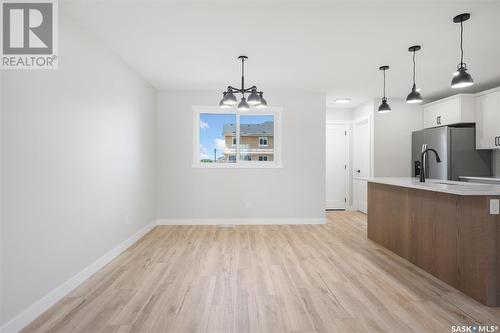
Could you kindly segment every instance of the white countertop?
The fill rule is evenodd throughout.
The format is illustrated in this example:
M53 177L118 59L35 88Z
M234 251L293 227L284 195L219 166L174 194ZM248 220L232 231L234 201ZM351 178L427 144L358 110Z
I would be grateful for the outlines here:
M385 177L383 178L371 178L367 181L374 183L377 183L410 188L460 195L482 195L486 196L493 195L500 195L500 185L453 181L433 179L426 179L426 183L421 183L418 178L401 178Z
M496 182L500 182L500 178L497 178L492 176L488 177L484 176L483 177L473 176L459 176L460 179L480 180Z

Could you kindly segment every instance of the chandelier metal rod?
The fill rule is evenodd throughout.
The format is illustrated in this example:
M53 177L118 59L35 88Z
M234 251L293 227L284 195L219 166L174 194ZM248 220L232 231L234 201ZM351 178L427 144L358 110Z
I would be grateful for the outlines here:
M244 95L247 93L251 93L253 90L257 90L257 87L254 85L248 88L245 88L244 69L245 71L244 64L246 57L240 55L239 59L241 59L241 88L236 88L232 86L228 86L228 91L230 91L234 93L240 93ZM257 91L257 93L261 93L261 91Z
M230 91L234 93L247 93L252 92L252 90L257 88L258 87L254 86L247 88L243 89L237 88L230 86L228 86L228 91ZM256 91L259 93L262 91Z
M242 63L241 68L241 86L243 91L245 90L244 85L244 64L245 58L241 58Z

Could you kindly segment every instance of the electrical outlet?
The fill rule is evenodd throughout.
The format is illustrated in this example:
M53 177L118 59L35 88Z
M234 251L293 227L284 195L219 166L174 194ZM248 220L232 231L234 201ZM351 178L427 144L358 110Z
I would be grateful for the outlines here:
M496 215L500 214L500 199L490 199L490 214L492 215Z

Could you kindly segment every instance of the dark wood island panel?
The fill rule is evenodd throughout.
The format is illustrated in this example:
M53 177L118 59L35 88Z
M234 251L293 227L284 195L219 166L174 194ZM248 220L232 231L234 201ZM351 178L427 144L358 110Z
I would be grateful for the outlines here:
M368 188L368 238L376 242L487 306L500 306L500 215L489 215L489 199L500 197L458 195L370 182Z

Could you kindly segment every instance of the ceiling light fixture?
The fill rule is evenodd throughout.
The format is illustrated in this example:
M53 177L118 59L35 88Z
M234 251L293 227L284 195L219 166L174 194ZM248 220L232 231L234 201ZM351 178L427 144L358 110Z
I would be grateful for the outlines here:
M242 94L241 100L237 107L239 111L250 111L250 105L254 106L260 109L267 107L267 101L263 97L263 91L258 91L256 86L252 86L248 88L245 88L244 83L244 62L249 58L243 55L238 57L241 61L241 88L235 88L231 86L228 86L227 90L223 93L223 97L219 104L220 108L226 108L231 107L237 104L237 97L233 94L238 93ZM249 94L248 99L245 98L245 94Z
M335 99L335 103L340 104L345 104L351 102L351 99L349 98L338 98L340 99Z
M467 67L463 60L463 53L464 55L463 46L463 22L467 21L470 17L470 13L464 13L454 17L453 20L454 23L460 23L460 45L461 55L460 62L457 66L457 71L453 75L451 83L451 88L461 88L470 86L474 83L471 75L467 73Z
M223 99L220 101L219 106L221 108L226 108L224 109L231 108L231 105L230 104L226 104L224 103L224 99L227 94L227 92L223 92Z
M416 66L415 57L416 51L420 51L421 47L420 45L415 45L410 47L409 47L408 51L413 53L412 60L413 58L413 84L411 92L408 95L406 99L406 103L420 103L424 100L423 99L419 91L416 86L415 78L416 74Z
M391 112L391 108L390 107L388 103L387 105L387 100L385 90L386 83L385 74L386 70L390 69L389 68L389 66L382 66L378 69L383 71L383 94L382 103L379 107L378 109L378 113L386 113Z

